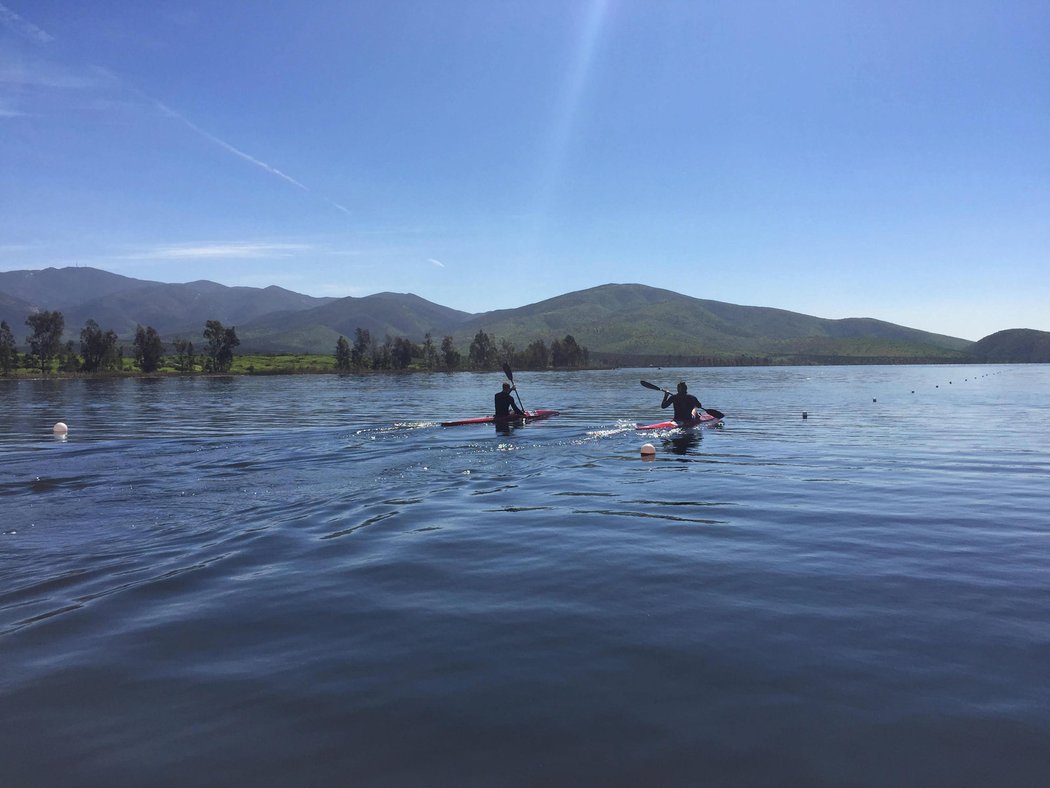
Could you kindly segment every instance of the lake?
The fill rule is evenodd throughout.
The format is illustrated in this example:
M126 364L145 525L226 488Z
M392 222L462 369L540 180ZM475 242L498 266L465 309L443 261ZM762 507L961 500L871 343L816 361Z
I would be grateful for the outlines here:
M1050 366L1008 365L655 369L515 374L525 408L557 408L563 415L500 431L489 425L442 428L439 420L486 414L503 378L499 373L92 380L0 381L0 785L318 785L1047 785L1050 769ZM683 379L704 404L726 413L725 426L688 433L638 433L634 423L661 421L660 394L639 386L642 378L669 389ZM57 420L70 425L65 440L50 434ZM646 441L657 448L654 461L639 457Z

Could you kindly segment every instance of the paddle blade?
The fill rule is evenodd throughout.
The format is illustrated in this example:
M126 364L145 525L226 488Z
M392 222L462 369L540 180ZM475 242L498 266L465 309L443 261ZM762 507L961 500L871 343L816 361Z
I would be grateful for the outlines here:
M717 419L723 419L725 414L715 409L706 408L705 411L709 414Z
M661 387L654 384L644 380L639 381L643 387L654 390L659 391L664 391Z
M513 373L508 363L503 363L502 367L505 374L508 379L513 383Z

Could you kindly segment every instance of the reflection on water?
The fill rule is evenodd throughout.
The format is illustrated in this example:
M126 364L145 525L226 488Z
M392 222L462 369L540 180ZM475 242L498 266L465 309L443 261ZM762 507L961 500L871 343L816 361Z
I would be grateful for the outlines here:
M666 450L677 455L686 455L691 453L699 447L701 440L701 432L697 430L683 430L677 435L664 439L663 443Z

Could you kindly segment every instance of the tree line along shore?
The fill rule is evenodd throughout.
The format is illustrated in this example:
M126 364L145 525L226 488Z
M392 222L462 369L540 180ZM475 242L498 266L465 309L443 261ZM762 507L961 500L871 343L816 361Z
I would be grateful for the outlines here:
M80 332L80 341L65 340L65 318L60 311L40 311L25 320L29 332L20 345L7 321L0 321L0 377L43 377L170 375L264 375L332 373L493 371L505 364L520 370L605 369L624 367L687 367L982 363L1036 362L1050 360L1050 334L1020 330L1003 332L976 344L1011 341L1022 348L1014 352L950 353L939 355L878 353L851 355L829 352L784 354L776 356L712 354L691 355L592 353L570 334L548 341L536 338L520 350L511 342L478 330L464 352L450 335L437 341L428 332L421 343L388 335L378 342L367 329L356 328L352 340L340 335L331 354L301 353L237 353L240 342L234 327L207 319L197 344L185 337L163 341L154 327L138 325L132 341L120 340L114 331L101 328L94 320L87 320Z
M367 329L356 328L352 342L343 335L338 338L333 354L238 354L234 351L240 344L235 327L225 326L218 320L206 320L199 344L181 337L165 343L153 327L138 325L132 343L121 342L114 331L102 329L94 320L87 320L80 332L80 341L64 340L65 320L60 311L40 311L26 318L28 330L21 352L13 331L6 321L0 322L0 376L38 376L176 374L238 374L359 373L374 371L426 371L497 370L503 363L528 370L586 368L589 364L589 352L570 335L547 342L537 338L520 351L508 340L492 337L479 329L464 355L449 335L436 342L428 332L420 344L403 337L386 337L381 341L374 340Z

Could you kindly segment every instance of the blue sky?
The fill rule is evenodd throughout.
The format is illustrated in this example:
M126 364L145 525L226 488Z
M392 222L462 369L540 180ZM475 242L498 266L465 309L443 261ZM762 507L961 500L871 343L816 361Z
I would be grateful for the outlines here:
M168 283L207 279L230 285L279 286L321 297L405 291L471 313L526 304L608 282L649 284L701 298L786 309L824 317L871 317L973 340L1006 327L1050 328L1050 3L1040 2L746 2L622 0L418 0L186 2L0 0L0 270L86 265Z

